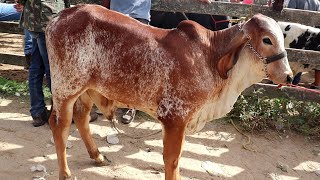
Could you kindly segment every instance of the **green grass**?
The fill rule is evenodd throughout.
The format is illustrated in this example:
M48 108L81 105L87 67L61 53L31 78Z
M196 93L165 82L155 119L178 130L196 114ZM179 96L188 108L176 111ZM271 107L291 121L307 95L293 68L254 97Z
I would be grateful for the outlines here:
M18 82L11 80L5 79L7 78L0 77L0 93L10 95L15 95L19 94L21 96L29 96L29 92L28 83L26 82ZM50 98L51 96L51 94L49 88L45 86L44 89L44 95L46 99Z
M269 129L275 129L280 131L287 130L293 130L302 133L302 134L319 138L320 136L320 104L313 102L306 102L286 99L284 98L275 98L261 97L257 94L250 96L240 96L235 104L233 110L226 116L237 122L245 129L249 131L265 131Z

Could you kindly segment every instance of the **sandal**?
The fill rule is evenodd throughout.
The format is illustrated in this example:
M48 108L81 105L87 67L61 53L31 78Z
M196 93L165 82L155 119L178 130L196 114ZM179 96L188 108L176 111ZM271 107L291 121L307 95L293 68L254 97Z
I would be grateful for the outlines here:
M136 110L134 109L128 109L122 116L121 121L123 124L127 124L131 123L134 119L136 112Z

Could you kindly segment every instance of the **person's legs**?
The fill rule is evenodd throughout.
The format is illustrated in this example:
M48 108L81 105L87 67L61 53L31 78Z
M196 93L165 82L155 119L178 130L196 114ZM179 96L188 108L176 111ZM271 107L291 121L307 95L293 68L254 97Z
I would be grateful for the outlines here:
M24 29L24 50L25 58L24 67L25 69L29 69L30 64L31 60L32 46L32 38L29 31L26 29Z
M42 88L43 83L43 79L45 72L44 64L42 59L38 42L39 42L39 34L34 32L30 32L30 33L32 37L33 46L32 51L32 57L30 66L29 71L29 87L30 97L31 107L30 112L32 117L34 121L33 124L35 127L43 125L47 122L47 117L46 113L47 113L46 105L44 101L43 89Z
M39 37L37 41L40 54L42 58L42 62L44 66L44 71L46 76L47 84L47 85L51 91L51 83L50 72L50 68L49 63L47 50L46 45L45 33L44 32L40 32L39 35Z
M31 54L32 52L32 38L29 31L26 29L24 29L24 52L25 56L27 54Z
M14 4L12 4L0 3L0 21L8 21L19 20L21 15L21 13L16 11L15 7L14 9Z

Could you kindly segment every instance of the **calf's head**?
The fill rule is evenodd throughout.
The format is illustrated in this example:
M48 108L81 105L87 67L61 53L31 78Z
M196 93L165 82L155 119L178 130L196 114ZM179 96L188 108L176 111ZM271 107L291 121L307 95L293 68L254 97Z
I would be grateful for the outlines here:
M257 69L262 75L267 77L275 83L292 83L292 72L289 65L284 45L284 40L282 32L278 24L272 19L263 15L258 14L244 24L242 28L245 34L249 40L247 44L249 51L251 51L251 57L252 63L256 65Z
M223 51L227 53L217 62L217 69L221 78L225 79L228 78L228 72L241 58L242 63L246 63L250 67L249 71L253 71L261 79L267 77L276 83L291 83L292 79L292 72L289 65L284 45L284 40L282 32L277 23L272 19L263 15L259 14L254 16L248 21L238 27L238 32L234 34L234 36L231 41L227 42L227 50Z

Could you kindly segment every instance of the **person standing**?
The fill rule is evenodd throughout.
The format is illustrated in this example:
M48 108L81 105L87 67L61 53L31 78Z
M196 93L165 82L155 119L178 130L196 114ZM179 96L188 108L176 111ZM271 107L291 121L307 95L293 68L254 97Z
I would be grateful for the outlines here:
M30 32L32 39L33 48L31 55L31 63L29 69L29 85L30 99L31 107L30 112L33 119L33 126L36 127L41 126L48 122L48 111L44 100L43 87L43 77L46 77L47 86L51 89L51 85L49 64L47 50L46 46L45 29L49 20L51 19L53 15L57 13L61 10L65 8L63 0L19 0L16 5L18 8L23 6L23 11L21 19L20 24Z
M149 24L150 20L150 14L151 4L151 0L104 0L102 1L102 5L112 10L119 12L123 14L131 17L145 24Z
M287 8L291 8L305 10L316 11L320 11L320 1L318 0L290 0L286 3L288 3Z

